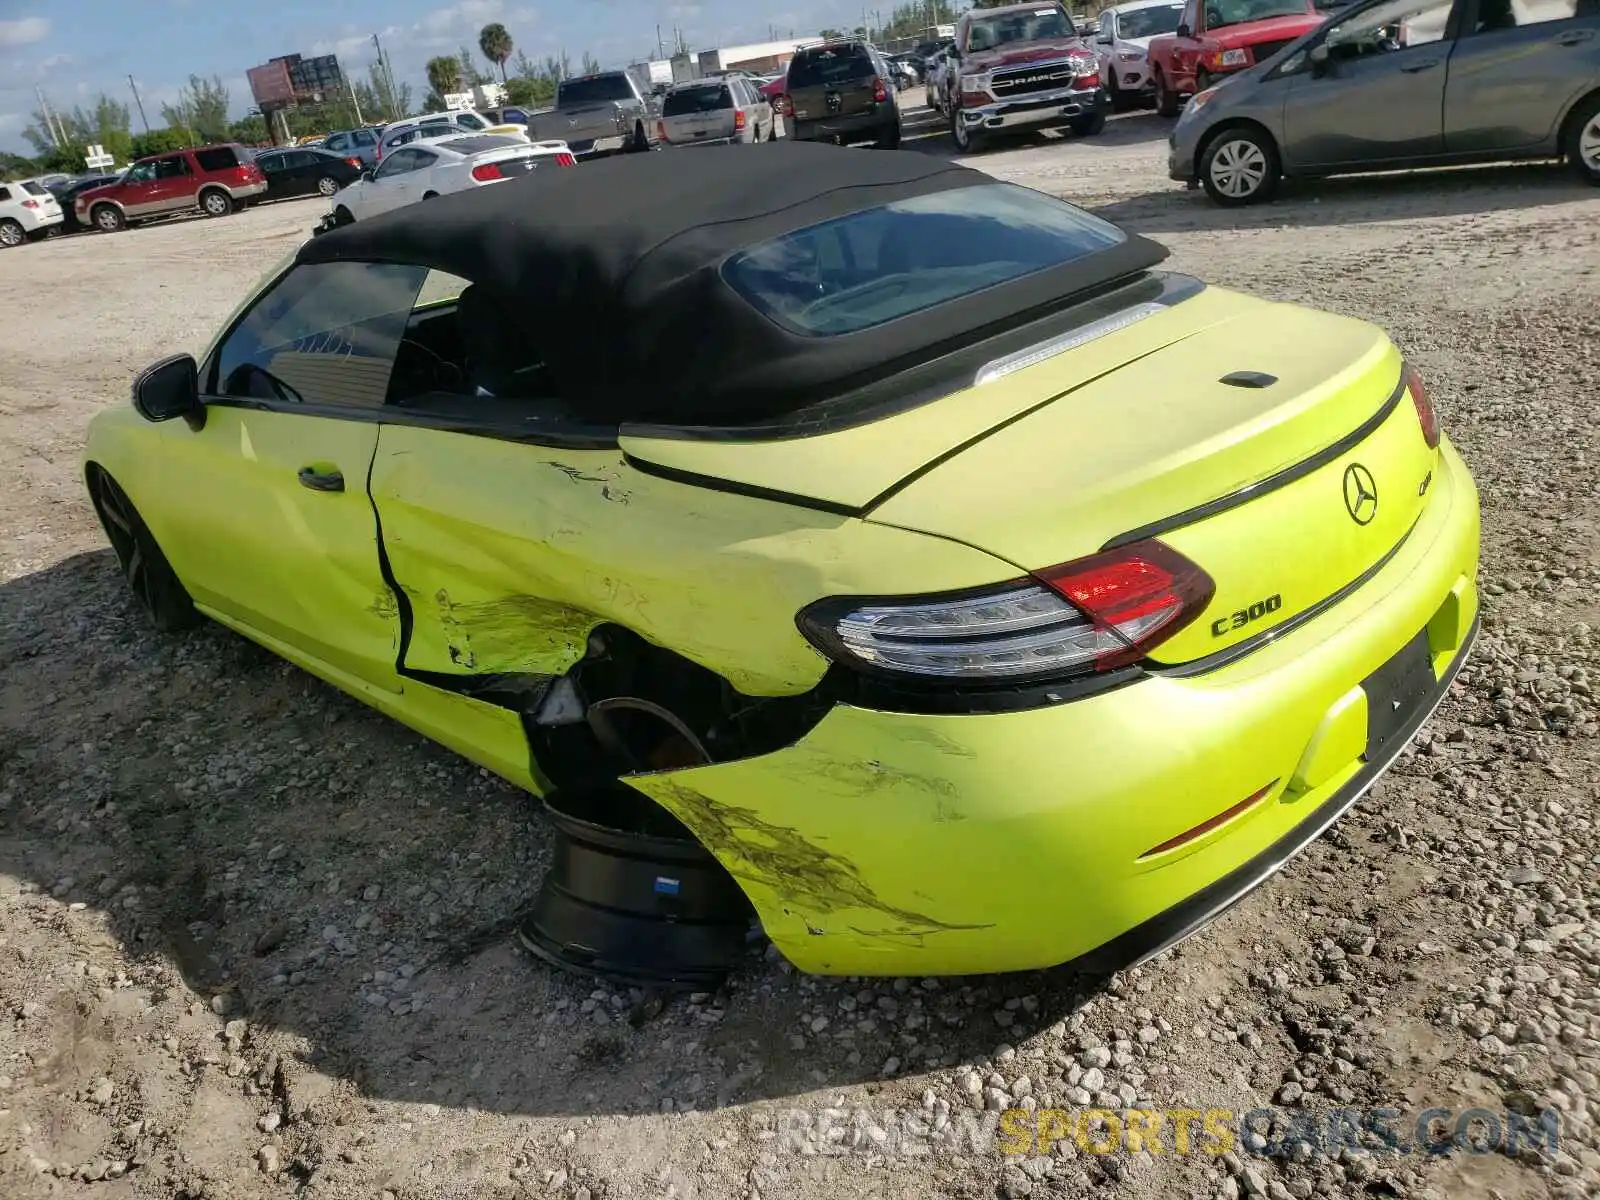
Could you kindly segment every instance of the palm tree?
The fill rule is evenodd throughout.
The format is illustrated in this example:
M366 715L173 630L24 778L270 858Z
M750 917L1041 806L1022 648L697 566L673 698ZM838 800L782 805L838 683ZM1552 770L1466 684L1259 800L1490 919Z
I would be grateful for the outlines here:
M506 82L506 63L513 53L513 39L503 24L491 23L484 26L480 32L479 41L479 48L484 57L498 66L502 77L502 84Z
M450 56L439 56L428 60L425 69L430 87L435 95L440 97L461 91L461 64L457 58Z

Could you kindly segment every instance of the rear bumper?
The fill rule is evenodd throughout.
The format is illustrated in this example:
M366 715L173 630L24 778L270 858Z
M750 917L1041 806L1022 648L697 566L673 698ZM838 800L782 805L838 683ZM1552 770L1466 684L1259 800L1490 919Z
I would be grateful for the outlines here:
M742 139L737 136L727 136L715 138L676 140L669 139L667 144L673 148L689 148L705 146L726 146L740 143Z
M885 130L893 128L899 121L899 114L891 105L884 105L879 111L817 120L798 120L792 117L783 117L785 137L800 140L866 139L878 136Z
M268 182L264 182L236 185L229 189L234 198L247 198L266 193L269 186Z
M16 218L25 232L32 233L49 229L61 223L65 218L60 208L53 212L40 213L33 210L19 209Z
M1109 109L1109 97L1105 89L1098 87L1083 89L1063 89L989 103L978 107L958 106L959 119L969 131L997 131L1060 126L1078 118Z
M1472 644L1477 619L1478 496L1464 464L1446 441L1441 447L1431 502L1394 556L1362 586L1305 624L1239 659L1199 674L1157 670L1131 685L1049 707L1011 712L944 714L888 712L839 704L799 743L763 757L627 779L676 814L739 880L779 949L804 971L842 975L949 974L1036 969L1074 960L1097 968L1148 955L1195 930L1270 876L1368 790L1442 697ZM1423 631L1433 683L1391 741L1371 741L1364 683Z

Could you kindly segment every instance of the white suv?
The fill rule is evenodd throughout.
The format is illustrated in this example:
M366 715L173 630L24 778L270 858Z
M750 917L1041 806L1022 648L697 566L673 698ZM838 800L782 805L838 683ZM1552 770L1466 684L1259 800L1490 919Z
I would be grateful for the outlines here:
M37 181L28 180L0 185L0 247L9 248L21 245L24 241L45 236L52 228L60 225L65 218L56 197Z
M1153 96L1153 82L1147 58L1148 45L1153 37L1176 31L1184 8L1183 0L1134 0L1103 10L1099 16L1099 26L1094 41L1101 77L1108 89L1113 108L1119 112Z

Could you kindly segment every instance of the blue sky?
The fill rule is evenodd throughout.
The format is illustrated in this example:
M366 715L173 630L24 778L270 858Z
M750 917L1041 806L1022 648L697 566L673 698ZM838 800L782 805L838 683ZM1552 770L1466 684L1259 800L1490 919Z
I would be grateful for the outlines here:
M418 98L425 90L425 59L475 42L480 26L495 19L506 25L518 47L535 59L564 47L576 62L588 50L609 66L654 53L656 24L670 43L672 26L681 26L690 51L767 39L770 24L783 36L815 34L822 26L860 24L862 7L858 0L704 0L700 3L658 3L651 0L568 0L562 4L528 0L367 0L269 0L265 3L212 3L205 0L81 0L0 0L0 150L28 151L19 132L36 106L35 86L42 86L53 106L69 109L103 90L121 100L131 100L127 75L135 76L153 125L163 101L171 101L190 73L223 76L237 117L251 105L245 70L275 55L337 53L346 72L364 77L373 57L371 34L380 34L397 78L410 82ZM876 0L885 17L892 4Z

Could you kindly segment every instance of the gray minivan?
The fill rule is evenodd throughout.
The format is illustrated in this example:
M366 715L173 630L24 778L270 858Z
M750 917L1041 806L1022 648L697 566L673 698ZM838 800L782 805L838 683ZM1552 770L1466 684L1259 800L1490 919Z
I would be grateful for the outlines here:
M1169 176L1205 190L1220 205L1242 205L1269 198L1282 176L1315 177L1354 172L1502 160L1565 157L1580 176L1600 184L1600 0L1367 0L1335 13L1325 24L1258 64L1191 98L1169 138Z

